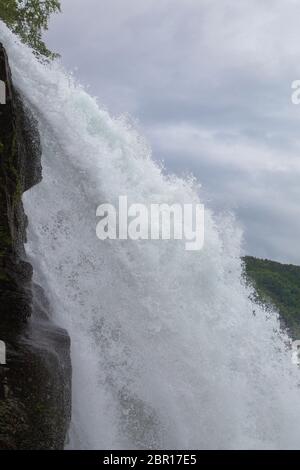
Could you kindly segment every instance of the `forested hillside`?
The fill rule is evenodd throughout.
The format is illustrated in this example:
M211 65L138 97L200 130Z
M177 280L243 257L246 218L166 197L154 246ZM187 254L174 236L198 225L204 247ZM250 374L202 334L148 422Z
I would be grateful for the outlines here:
M293 265L287 265L268 260L264 260L248 256L244 258L246 275L253 283L256 289L259 300L268 303L272 303L279 312L284 323L289 330L293 339L300 339L300 267Z

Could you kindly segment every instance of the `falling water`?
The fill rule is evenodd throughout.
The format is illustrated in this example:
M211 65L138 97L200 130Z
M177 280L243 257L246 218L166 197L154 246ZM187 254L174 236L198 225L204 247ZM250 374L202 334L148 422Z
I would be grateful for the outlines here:
M194 181L165 175L151 157L151 151L143 139L124 118L113 119L58 64L44 65L1 24L1 39L8 50L14 83L38 119L42 145L43 181L24 195L25 210L29 218L27 253L35 269L35 280L43 286L51 302L55 321L69 331L72 341L73 385L73 416L68 447L86 449L143 448L197 448L201 449L244 448L300 448L300 398L298 388L298 370L291 362L276 314L267 315L264 309L253 305L249 299L250 291L243 283L240 256L241 237L234 221L227 217L218 219L207 209L205 215L205 245L202 251L186 252L182 241L100 241L96 236L96 209L99 204L107 202L117 205L119 195L127 195L131 203L199 203L199 193Z

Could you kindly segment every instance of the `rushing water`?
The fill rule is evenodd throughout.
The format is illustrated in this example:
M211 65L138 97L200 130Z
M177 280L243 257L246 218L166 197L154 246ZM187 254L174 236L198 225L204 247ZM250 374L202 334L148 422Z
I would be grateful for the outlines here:
M0 38L8 50L14 82L38 119L43 151L43 181L23 196L29 223L27 251L35 270L35 280L43 286L52 304L56 322L68 330L72 340L73 384L73 417L68 447L85 449L128 448L300 448L300 400L297 368L292 365L275 313L268 316L263 309L253 305L249 299L250 291L243 284L240 257L240 234L231 218L217 218L207 209L205 215L205 245L202 251L186 252L181 241L99 241L96 236L96 207L103 202L117 203L119 195L127 195L130 202L153 203L173 203L200 202L194 182L164 175L151 158L151 153L144 141L124 119L113 119L57 64L46 66L38 62L27 47L20 44L1 23Z

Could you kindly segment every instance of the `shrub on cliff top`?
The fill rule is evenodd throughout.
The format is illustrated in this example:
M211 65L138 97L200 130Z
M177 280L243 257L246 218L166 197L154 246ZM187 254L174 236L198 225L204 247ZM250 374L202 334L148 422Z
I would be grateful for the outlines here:
M18 35L24 43L28 44L33 48L37 55L43 56L49 59L53 58L57 55L50 52L42 39L42 32L48 29L48 21L51 14L60 11L60 0L46 0L42 1L38 0L0 0L0 19L2 19L12 31Z

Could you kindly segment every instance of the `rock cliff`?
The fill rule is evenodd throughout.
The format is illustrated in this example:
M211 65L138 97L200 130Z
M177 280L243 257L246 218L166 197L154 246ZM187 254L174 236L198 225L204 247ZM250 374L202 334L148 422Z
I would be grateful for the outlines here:
M6 84L6 104L0 104L0 340L6 343L6 365L0 365L0 449L62 449L66 440L71 414L71 376L70 341L67 333L51 321L51 308L43 290L32 282L33 269L26 257L25 251L27 219L23 209L22 194L36 184L42 179L40 142L36 124L26 104L13 85L7 55L0 43L0 79Z

